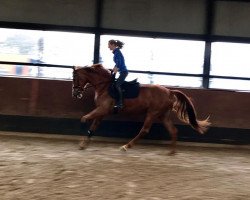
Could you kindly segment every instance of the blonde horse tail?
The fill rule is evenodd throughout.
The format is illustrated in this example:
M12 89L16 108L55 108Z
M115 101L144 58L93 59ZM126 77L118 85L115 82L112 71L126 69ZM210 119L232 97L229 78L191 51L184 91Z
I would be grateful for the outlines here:
M209 121L209 117L208 117L204 120L197 120L196 111L192 102L190 98L182 92L178 90L171 90L171 93L176 97L176 101L174 102L173 109L176 113L178 118L183 122L190 125L193 128L197 131L202 134L205 133L211 124Z

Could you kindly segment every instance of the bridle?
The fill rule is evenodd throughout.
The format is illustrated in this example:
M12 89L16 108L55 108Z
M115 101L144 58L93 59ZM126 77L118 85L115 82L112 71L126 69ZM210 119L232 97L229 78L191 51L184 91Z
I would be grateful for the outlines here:
M79 78L75 71L73 71L73 83L72 92L72 96L78 98L78 99L82 99L83 97L84 92L90 88L95 87L99 85L102 85L103 84L112 82L112 80L107 81L103 81L96 84L92 84L88 83L84 86L84 89L79 83ZM74 84L77 83L77 85Z
M73 70L73 81L72 92L72 96L75 98L81 99L83 96L83 90L79 83L79 80L78 75L77 75L75 70ZM77 84L77 85L75 84L76 82Z

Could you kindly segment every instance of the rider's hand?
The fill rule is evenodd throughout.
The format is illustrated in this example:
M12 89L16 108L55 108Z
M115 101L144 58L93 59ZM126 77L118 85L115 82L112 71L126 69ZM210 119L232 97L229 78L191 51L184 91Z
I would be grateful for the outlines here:
M113 69L113 73L116 74L118 72L118 68L115 66Z

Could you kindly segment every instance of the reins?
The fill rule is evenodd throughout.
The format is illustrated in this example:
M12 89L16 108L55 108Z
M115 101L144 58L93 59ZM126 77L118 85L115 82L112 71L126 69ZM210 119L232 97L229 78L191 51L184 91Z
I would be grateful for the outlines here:
M111 81L104 81L93 85L89 83L89 86L84 87L82 90L83 92L90 88L103 84L113 82ZM78 88L76 87L80 88L79 87L83 88L80 86L75 87Z

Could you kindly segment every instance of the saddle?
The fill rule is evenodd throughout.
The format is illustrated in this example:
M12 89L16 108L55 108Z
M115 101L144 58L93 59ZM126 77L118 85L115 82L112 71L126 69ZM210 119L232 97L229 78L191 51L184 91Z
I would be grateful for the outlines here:
M124 81L122 85L121 86L123 97L123 99L129 99L138 97L140 89L140 85L136 78L135 80L129 81ZM116 79L114 79L114 80L110 85L108 91L109 95L116 100L118 99L118 94L115 87Z

